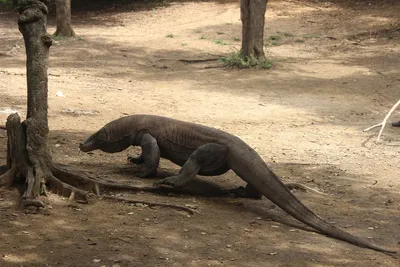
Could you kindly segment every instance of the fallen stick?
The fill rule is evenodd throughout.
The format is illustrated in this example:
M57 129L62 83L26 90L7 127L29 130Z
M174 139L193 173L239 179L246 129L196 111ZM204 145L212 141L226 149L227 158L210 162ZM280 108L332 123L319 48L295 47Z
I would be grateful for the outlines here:
M327 194L321 191L310 187L299 183L286 183L288 184L284 184L291 190L295 189L303 191L307 192L308 191L309 191L320 194L325 195Z
M123 198L111 196L107 196L103 195L99 198L114 200L120 202L131 203L136 204L138 203L150 206L154 206L167 207L179 210L182 210L187 212L192 215L195 213L191 208L184 206L175 204L165 203L153 202L140 200L136 200Z
M381 135L388 119L393 112L400 104L400 99L390 110L387 114L382 122L372 126L363 130L363 132L365 132L377 127L381 126L381 128L378 135L376 142L379 142Z
M218 58L209 58L207 59L179 59L178 61L186 63L199 63L203 62L216 61L220 59Z

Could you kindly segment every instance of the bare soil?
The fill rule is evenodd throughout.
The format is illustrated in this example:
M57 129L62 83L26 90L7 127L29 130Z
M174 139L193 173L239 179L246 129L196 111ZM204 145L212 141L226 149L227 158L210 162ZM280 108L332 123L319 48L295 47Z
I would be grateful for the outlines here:
M157 179L138 179L132 174L136 167L126 164L126 155L137 153L136 149L112 155L96 151L88 154L78 151L78 143L108 122L126 114L146 113L163 115L216 127L237 135L254 147L284 182L298 182L323 191L325 195L308 192L294 192L305 204L322 217L353 234L370 238L373 242L400 250L400 194L399 164L400 130L389 126L385 129L381 144L374 143L378 129L366 133L361 130L381 121L400 95L400 4L396 1L273 1L268 4L265 29L266 53L274 65L270 70L234 70L222 68L218 61L188 63L180 60L216 58L240 48L241 26L238 1L173 2L158 6L153 3L143 6L136 4L102 10L88 10L73 13L74 30L79 37L73 40L57 40L51 49L49 75L49 121L51 130L49 143L53 160L90 175L137 184L150 184ZM195 206L198 212L194 215L168 208L156 208L99 200L87 205L71 202L52 193L46 200L47 208L38 212L23 212L16 207L17 191L1 188L0 193L0 266L292 266L399 266L399 259L367 249L360 248L313 232L299 229L303 226L267 200L236 199L227 197L207 197L189 193L163 195L140 192L107 192L128 198ZM2 11L0 15L0 52L12 52L0 54L0 120L2 125L12 109L24 116L26 107L25 53L21 35L18 31L15 12ZM194 186L200 189L219 187L229 189L244 183L232 172L219 177L199 177ZM178 167L167 161L161 161L161 176L178 171ZM6 147L6 133L0 129L0 160L5 163ZM55 32L54 19L49 19L49 33ZM391 120L400 120L400 114L397 110Z

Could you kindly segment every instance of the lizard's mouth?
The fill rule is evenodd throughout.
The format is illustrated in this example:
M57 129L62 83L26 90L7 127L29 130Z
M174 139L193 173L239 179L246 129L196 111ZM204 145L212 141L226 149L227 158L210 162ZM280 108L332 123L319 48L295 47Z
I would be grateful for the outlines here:
M89 137L89 138L79 145L80 150L83 152L88 152L96 149L96 143L93 137Z

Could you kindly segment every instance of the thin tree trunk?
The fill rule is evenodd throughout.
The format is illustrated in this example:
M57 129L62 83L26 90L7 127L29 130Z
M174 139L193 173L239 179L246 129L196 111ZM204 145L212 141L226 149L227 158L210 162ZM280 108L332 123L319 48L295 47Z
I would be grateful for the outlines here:
M241 54L243 58L253 57L259 60L265 60L264 48L264 42L263 38L264 34L265 14L268 0L241 0L240 3L241 12L242 28L242 43Z
M56 8L56 21L57 25L56 32L53 34L57 36L75 37L75 33L72 28L71 17L71 0L55 0Z
M49 174L49 169L48 164L51 160L50 156L47 149L47 139L49 130L47 114L48 106L47 95L48 91L47 82L47 71L49 52L49 48L52 43L51 36L46 32L47 16L48 10L45 1L20 1L20 6L19 11L20 15L18 21L19 29L24 38L27 58L26 64L27 70L28 103L27 118L22 125L23 134L27 138L18 137L15 142L9 142L11 151L18 151L11 155L12 164L18 168L26 180L26 189L23 196L23 200L29 205L37 203L37 207L43 205L39 199L41 187L45 183L45 179ZM13 124L13 126L8 127L8 132L19 132L19 117L16 113L10 116L8 123ZM25 161L17 160L19 158L25 158Z

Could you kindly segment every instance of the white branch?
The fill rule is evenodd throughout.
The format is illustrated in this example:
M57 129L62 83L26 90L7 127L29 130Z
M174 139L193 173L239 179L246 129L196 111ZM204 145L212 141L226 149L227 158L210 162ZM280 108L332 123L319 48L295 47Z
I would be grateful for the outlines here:
M379 142L381 135L388 119L393 112L400 104L400 99L390 110L385 117L383 121L377 124L363 130L365 132L377 127L381 126L381 128L377 138L376 142Z

